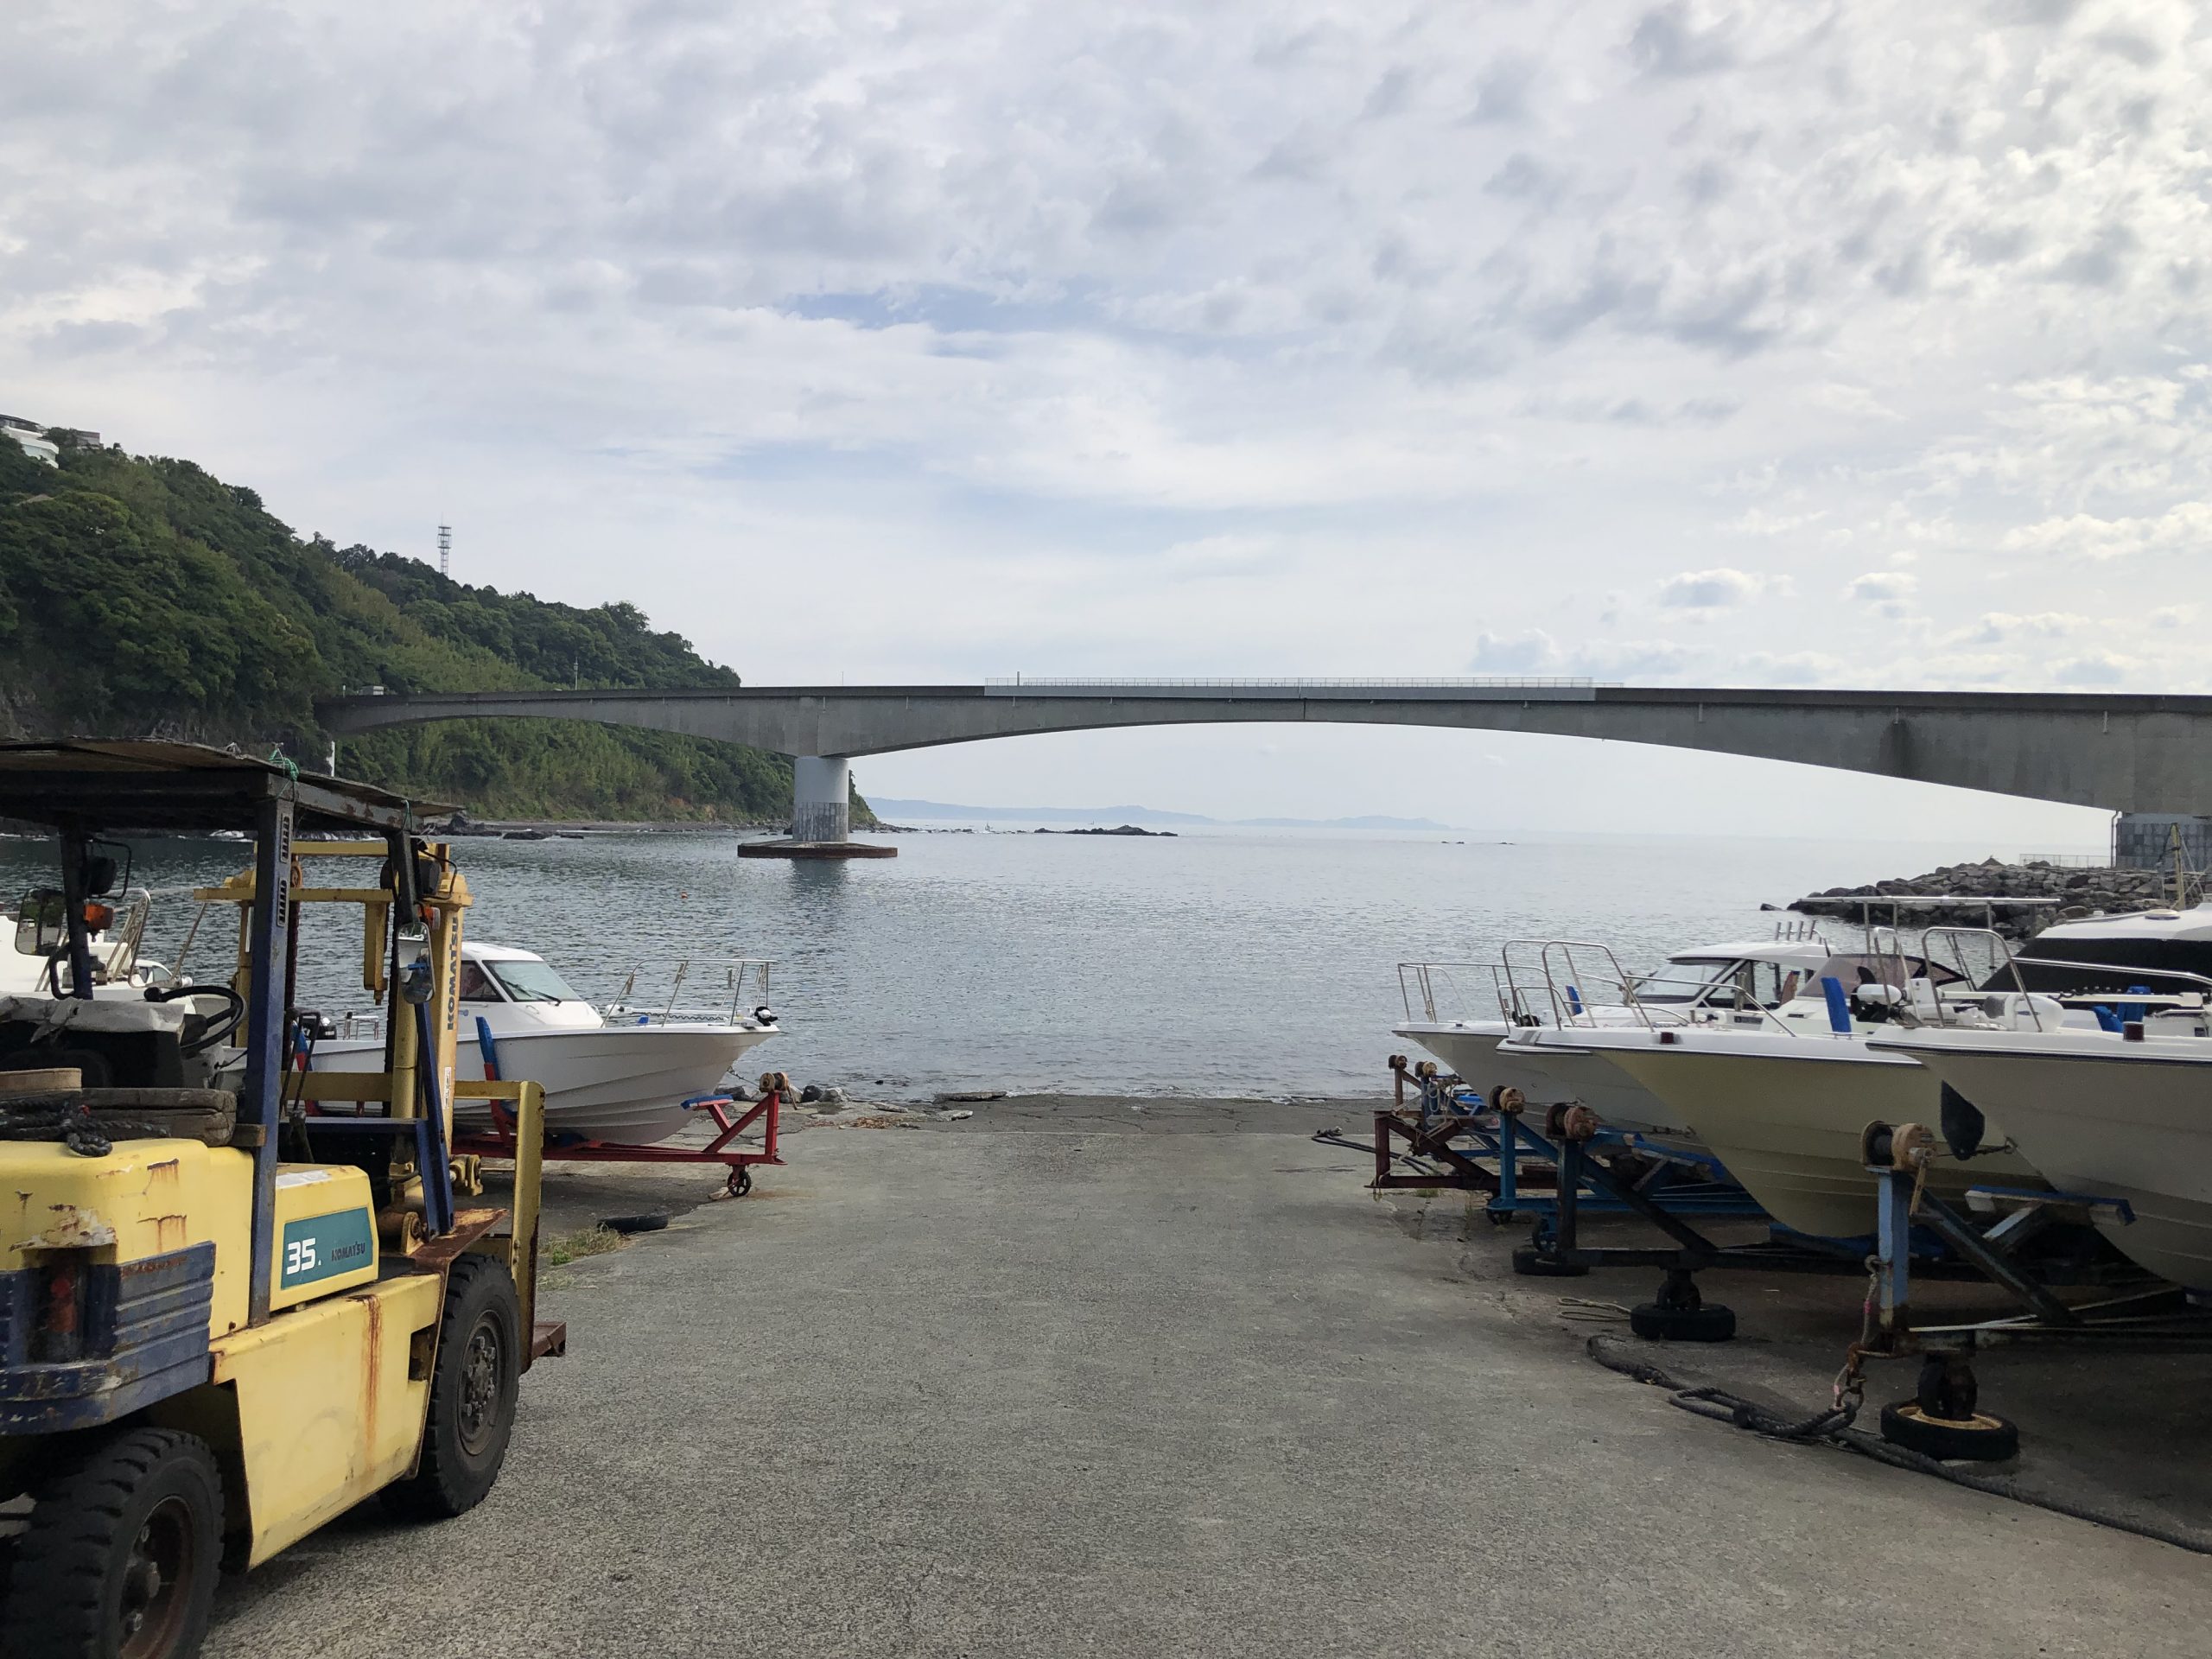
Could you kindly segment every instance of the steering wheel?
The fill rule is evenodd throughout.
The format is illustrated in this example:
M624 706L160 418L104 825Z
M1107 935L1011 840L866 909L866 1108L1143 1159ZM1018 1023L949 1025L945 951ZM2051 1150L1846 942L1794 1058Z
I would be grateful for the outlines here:
M213 995L225 998L229 1005L225 1012L211 1016L189 1015L187 1020L205 1021L197 1032L189 1031L181 1042L180 1055L189 1058L223 1042L234 1033L246 1014L245 999L233 988L226 984L188 985L148 988L143 995L149 1002L164 1002L183 997Z

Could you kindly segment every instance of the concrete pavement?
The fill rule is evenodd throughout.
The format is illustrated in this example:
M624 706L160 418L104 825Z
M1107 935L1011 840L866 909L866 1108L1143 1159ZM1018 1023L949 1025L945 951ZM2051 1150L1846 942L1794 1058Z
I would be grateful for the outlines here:
M546 1305L571 1323L571 1352L524 1379L523 1418L502 1483L478 1511L435 1529L394 1529L365 1508L223 1593L212 1656L641 1655L1832 1655L1916 1648L1954 1655L2198 1654L2212 1613L2212 1563L2158 1544L1825 1452L1780 1447L1692 1418L1576 1355L1510 1280L1473 1276L1363 1189L1360 1160L1307 1141L1312 1111L1287 1109L1287 1135L1255 1113L1160 1135L1044 1114L945 1131L810 1131L747 1200L697 1208L620 1254L584 1260L553 1275Z

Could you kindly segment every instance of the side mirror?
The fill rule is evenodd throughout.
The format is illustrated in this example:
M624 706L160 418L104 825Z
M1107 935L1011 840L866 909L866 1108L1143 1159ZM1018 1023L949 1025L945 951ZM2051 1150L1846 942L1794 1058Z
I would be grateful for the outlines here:
M118 872L118 861L106 855L89 854L84 858L81 867L82 889L87 898L100 898L115 891Z
M54 889L35 889L25 894L19 906L15 948L21 954L49 958L67 940L66 905L62 893Z

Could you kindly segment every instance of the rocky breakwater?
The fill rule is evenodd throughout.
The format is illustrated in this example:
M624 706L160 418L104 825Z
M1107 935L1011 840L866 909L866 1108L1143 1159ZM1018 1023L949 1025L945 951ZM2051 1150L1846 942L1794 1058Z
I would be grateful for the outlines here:
M2024 939L2052 923L2104 912L2124 912L2160 907L2171 903L2171 880L2159 871L2105 867L2084 868L2037 862L2009 864L1993 858L1944 867L1916 877L1885 880L1859 887L1838 887L1791 903L1789 909L1819 917L1901 926L1991 926L2008 938ZM1891 898L1907 899L1955 899L1956 903L1885 906L1878 901Z

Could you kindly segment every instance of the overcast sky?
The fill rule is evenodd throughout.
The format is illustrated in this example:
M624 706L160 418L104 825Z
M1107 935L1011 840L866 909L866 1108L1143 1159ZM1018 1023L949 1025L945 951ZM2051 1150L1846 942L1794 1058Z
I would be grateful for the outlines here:
M785 3L88 4L20 9L0 62L0 409L202 461L306 531L432 556L437 522L455 525L455 575L582 604L625 597L757 683L976 678L993 674L1574 674L1648 683L2209 690L2202 590L2211 534L2212 22L2182 0L1800 4ZM1471 824L1951 835L2008 846L2096 838L2098 815L1758 763L1536 739L1274 728L1032 739L868 760L860 781L885 793L1007 803L1142 803L1228 814L1411 811Z

